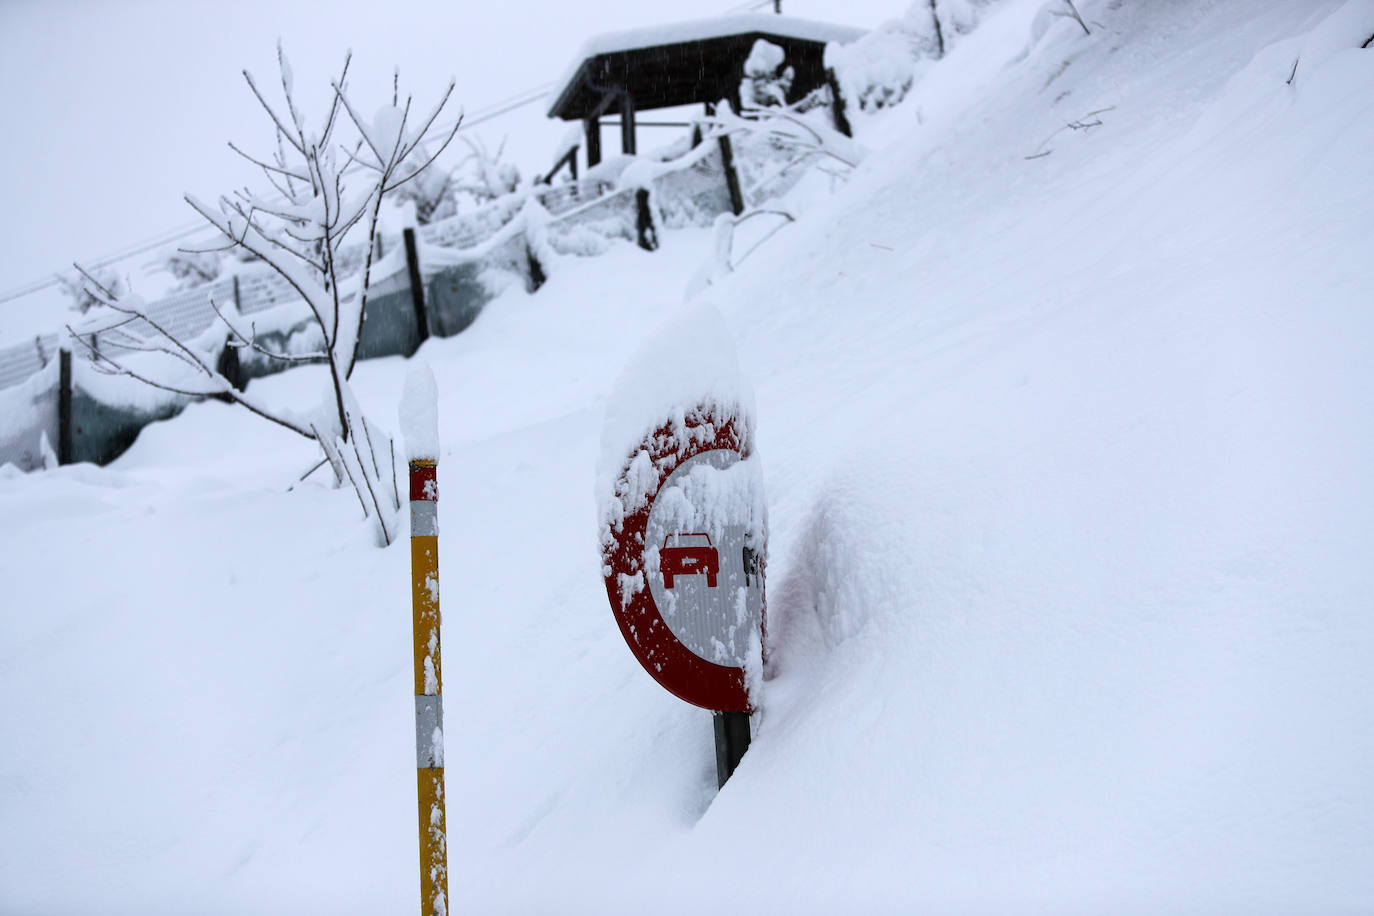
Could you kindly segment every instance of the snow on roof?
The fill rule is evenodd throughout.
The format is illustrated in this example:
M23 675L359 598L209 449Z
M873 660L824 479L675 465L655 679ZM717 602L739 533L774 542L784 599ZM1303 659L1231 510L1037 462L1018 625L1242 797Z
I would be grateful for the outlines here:
M599 55L636 49L689 42L757 32L823 43L836 42L847 43L857 40L866 30L855 27L779 15L753 13L704 19L604 33L592 37L585 41L570 64L555 83L556 89L551 95L555 105L586 60ZM553 116L552 106L548 115Z

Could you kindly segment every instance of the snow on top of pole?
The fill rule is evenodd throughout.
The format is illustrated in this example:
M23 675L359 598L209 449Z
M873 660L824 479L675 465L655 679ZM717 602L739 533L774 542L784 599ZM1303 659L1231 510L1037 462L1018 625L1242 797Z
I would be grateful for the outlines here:
M597 474L597 504L602 515L612 511L617 481L648 435L667 425L673 435L687 442L686 417L699 407L719 418L736 417L743 442L751 440L754 423L753 395L741 372L731 331L720 312L711 304L691 306L667 321L633 354L614 386L607 403Z
M406 444L408 459L412 461L437 461L439 457L439 441L437 411L438 390L434 374L426 361L412 360L406 376L398 413L402 434Z

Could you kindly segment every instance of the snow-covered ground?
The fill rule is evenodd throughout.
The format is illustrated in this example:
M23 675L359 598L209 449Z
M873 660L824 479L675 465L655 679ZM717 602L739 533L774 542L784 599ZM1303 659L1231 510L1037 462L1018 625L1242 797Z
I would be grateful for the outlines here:
M712 243L707 231L666 232L659 253L622 245L601 258L562 261L538 295L509 290L464 334L423 347L438 380L451 909L476 913L691 913L732 907L759 913L1051 912L1346 913L1374 907L1374 632L1374 374L1368 261L1374 242L1374 48L1374 1L1151 3L1078 0L1094 34L1038 12L1044 0L1009 0L926 74L901 106L860 127L875 153L847 185L702 295L724 314L756 393L759 453L769 502L769 641L776 674L764 687L752 750L717 796L708 714L675 701L641 671L618 635L600 578L593 490L604 403L630 353L676 310ZM314 458L308 442L212 402L150 428L114 466L0 475L0 914L414 913L417 901L407 553L375 548L352 494L312 480L286 491ZM394 417L407 365L393 358L360 365L356 386L370 416ZM252 383L280 400L313 403L322 380L303 370Z

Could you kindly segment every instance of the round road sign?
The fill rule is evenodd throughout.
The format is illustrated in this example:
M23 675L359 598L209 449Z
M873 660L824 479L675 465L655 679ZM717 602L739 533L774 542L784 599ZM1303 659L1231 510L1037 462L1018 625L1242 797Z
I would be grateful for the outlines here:
M647 435L623 468L615 488L627 511L603 547L603 568L608 596L618 625L631 650L651 676L679 698L705 708L725 712L750 711L745 671L760 654L764 603L764 559L766 540L761 489L744 426L737 417L719 418L703 407Z

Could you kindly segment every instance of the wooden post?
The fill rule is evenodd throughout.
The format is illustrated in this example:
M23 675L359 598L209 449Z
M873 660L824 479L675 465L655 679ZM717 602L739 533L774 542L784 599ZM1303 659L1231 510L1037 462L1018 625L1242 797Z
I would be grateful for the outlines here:
M659 247L650 207L650 195L648 190L640 187L636 192L637 226L637 238L639 247L647 251L654 251Z
M845 104L835 72L832 68L826 68L826 79L832 95L832 115L835 129L847 137L853 137L852 129L845 112Z
M429 338L430 333L422 274L420 268L417 245L413 228L407 226L403 232L409 281L419 336L420 345Z
M587 166L589 170L601 162L600 124L599 113L595 113L584 121L586 140L586 150Z
M232 334L226 336L226 341L216 365L216 371L226 379L235 390L242 391L244 386L238 348L232 345L234 338ZM232 403L233 399L227 392L222 392L213 396L218 400L228 403Z
M57 457L60 465L72 464L73 458L72 400L73 391L70 350L62 347L59 351L59 369L58 414L59 424Z
M238 349L232 345L235 336L231 334L226 336L226 341L217 361L216 371L228 381L235 390L241 391L245 388ZM235 314L240 314L240 289L238 276L233 276L232 281L232 297ZM213 396L218 400L231 404L234 400L229 394L223 392Z
M733 213L737 216L743 214L745 207L743 196L737 173L734 167L732 147L728 136L722 135L718 140L722 156L723 165Z
M633 99L628 91L621 96L621 118L622 152L627 155L636 155L636 149L635 109Z
M448 905L446 826L444 785L443 717L441 681L440 625L437 505L437 460L414 459L409 460L414 680L416 728L418 825L421 904L421 916L446 916Z
M537 292L547 280L543 267L532 247L526 242L526 251L528 276L526 287L528 293Z

